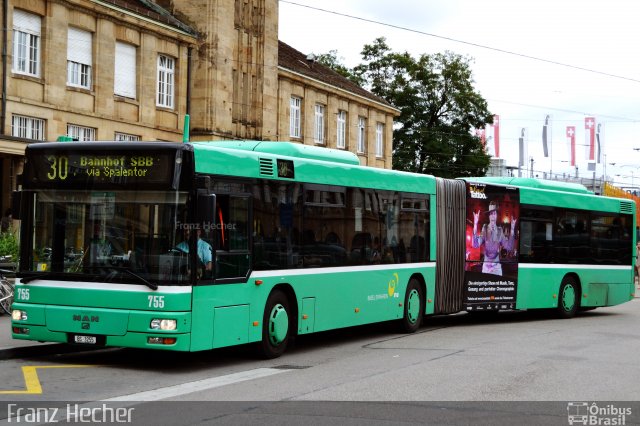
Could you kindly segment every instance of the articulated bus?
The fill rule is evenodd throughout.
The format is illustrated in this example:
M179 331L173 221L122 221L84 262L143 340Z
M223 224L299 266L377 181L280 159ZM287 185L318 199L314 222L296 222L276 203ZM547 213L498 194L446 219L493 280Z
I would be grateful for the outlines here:
M581 186L519 178L469 178L454 180L360 166L357 156L347 152L284 142L68 142L31 144L26 149L21 191L15 204L20 206L21 241L12 324L13 338L102 347L106 346L195 351L252 343L267 358L278 357L296 335L392 320L405 332L414 332L422 325L424 315L524 309L551 309L561 317L572 317L577 311L629 302L634 293L635 207L629 200L596 196Z

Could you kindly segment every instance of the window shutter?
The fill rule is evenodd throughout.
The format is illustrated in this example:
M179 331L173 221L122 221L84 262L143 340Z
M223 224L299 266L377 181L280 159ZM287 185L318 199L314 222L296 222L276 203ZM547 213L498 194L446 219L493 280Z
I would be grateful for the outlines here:
M125 43L116 42L115 59L114 94L130 98L136 98L136 47Z
M13 17L13 25L14 29L16 29L38 35L40 35L41 29L41 18L37 15L29 13L15 9Z
M74 62L90 66L92 65L92 34L89 32L70 27L68 29L68 60Z

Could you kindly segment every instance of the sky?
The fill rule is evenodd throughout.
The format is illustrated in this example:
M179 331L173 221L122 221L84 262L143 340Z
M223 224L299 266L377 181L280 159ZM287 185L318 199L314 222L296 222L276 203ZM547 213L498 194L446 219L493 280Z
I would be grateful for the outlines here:
M508 166L518 166L519 153L518 140L524 127L528 141L527 164L541 178L546 173L575 175L576 169L570 166L570 152L566 134L568 126L575 126L577 172L581 178L593 177L586 157L585 118L592 116L601 127L602 162L596 165L596 178L607 175L609 180L623 187L640 187L640 2L632 0L547 0L525 1L503 0L322 0L279 0L279 39L305 54L337 51L338 58L347 66L353 67L362 61L360 53L364 44L370 44L378 37L384 37L393 51L410 53L416 57L425 54L449 51L470 57L475 89L488 101L489 112L500 116L500 156ZM551 148L548 158L543 155L542 130L546 115L551 115ZM488 126L486 135L493 136L493 128ZM489 139L488 144L493 154L493 141Z

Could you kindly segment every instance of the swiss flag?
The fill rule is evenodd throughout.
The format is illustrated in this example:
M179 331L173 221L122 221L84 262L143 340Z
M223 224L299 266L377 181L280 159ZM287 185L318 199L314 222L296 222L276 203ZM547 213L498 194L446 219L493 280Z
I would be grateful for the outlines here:
M566 136L569 143L570 151L570 163L573 168L576 164L575 147L575 126L567 126L566 129Z
M587 160L591 161L595 161L595 138L596 122L594 117L585 117L585 140L587 148Z
M495 157L498 158L500 157L499 148L499 142L500 122L499 115L494 115L493 122L494 135Z

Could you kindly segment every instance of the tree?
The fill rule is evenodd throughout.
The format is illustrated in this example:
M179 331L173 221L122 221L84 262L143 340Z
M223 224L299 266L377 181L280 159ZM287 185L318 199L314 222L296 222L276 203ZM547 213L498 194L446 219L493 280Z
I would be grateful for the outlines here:
M18 241L16 237L12 231L0 233L0 257L5 256L9 256L8 262L13 262L17 261L19 252L19 248Z
M393 140L393 169L449 177L484 176L490 161L479 138L472 133L477 128L484 128L485 124L492 123L492 114L488 111L486 100L474 89L470 64L470 58L450 52L420 55L416 60L408 52L401 53L391 52L384 38L378 38L370 45L365 45L362 52L364 62L353 69L353 81L364 81L366 89L383 98L400 110L400 116L396 119Z
M329 53L317 54L313 54L317 62L327 67L332 69L344 77L359 85L363 85L365 82L359 77L354 74L353 71L343 64L342 61L343 58L338 58L337 50L330 50Z

